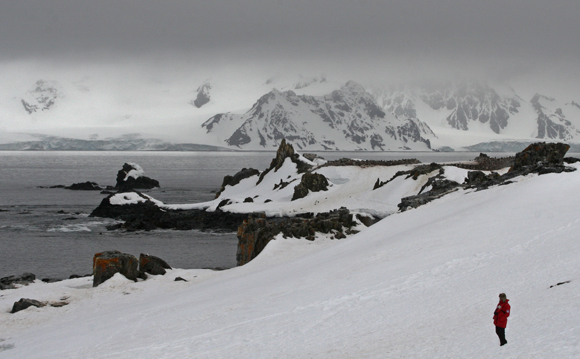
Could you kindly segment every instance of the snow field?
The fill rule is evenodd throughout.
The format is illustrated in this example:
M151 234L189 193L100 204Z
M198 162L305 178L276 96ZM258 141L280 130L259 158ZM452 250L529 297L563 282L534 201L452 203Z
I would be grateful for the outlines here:
M299 358L580 358L580 270L578 266L580 214L576 206L580 199L580 171L571 173L518 177L515 183L477 192L459 190L416 209L392 215L358 234L344 240L306 241L278 238L270 243L258 258L244 266L223 272L173 270L166 275L135 283L118 276L96 288L90 287L90 277L51 284L40 283L0 293L0 344L8 348L0 352L1 358ZM512 308L506 333L508 345L500 348L491 318L500 292L506 292ZM13 302L24 296L40 300L54 300L62 295L70 295L70 305L60 308L31 308L15 314L7 314ZM177 273L190 282L172 282ZM568 284L549 286L570 280Z

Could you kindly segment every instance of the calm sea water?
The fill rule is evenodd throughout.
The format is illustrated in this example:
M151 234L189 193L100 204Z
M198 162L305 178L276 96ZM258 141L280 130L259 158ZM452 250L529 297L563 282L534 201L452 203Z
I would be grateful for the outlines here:
M68 185L79 182L92 181L104 185L114 185L117 172L126 161L141 165L147 176L159 180L162 188L144 192L166 203L192 203L212 200L225 175L233 174L246 166L262 170L268 167L275 152L241 152L237 153L211 152L0 152L0 277L28 272L36 274L38 278L67 278L72 274L90 274L94 253L107 250L117 250L135 255L146 253L163 258L171 265L178 268L228 268L236 265L235 257L237 245L236 233L222 234L187 231L159 230L147 232L134 232L106 231L105 226L115 222L109 219L89 218L89 214L105 196L96 191L73 191L62 189L37 188L41 186ZM448 162L474 159L479 153L390 152L386 153L346 152L326 152L317 154L329 160L342 158L377 159L389 160L407 158L417 158L423 162Z

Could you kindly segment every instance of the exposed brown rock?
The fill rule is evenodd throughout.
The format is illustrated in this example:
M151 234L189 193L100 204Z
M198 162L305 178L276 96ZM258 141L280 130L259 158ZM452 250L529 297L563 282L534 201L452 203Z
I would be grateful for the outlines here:
M107 251L94 254L93 263L93 287L95 287L109 279L116 273L120 273L130 280L136 281L139 276L138 265L138 261L135 256L117 251Z

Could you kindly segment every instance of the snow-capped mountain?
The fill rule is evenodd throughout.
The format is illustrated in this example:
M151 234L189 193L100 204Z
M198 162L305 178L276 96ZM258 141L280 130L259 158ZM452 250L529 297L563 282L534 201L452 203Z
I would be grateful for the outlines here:
M42 111L50 109L58 98L63 96L57 88L58 85L54 81L38 80L32 88L25 94L21 97L21 102L25 110L30 114L38 111Z
M580 106L575 102L562 105L556 99L538 94L527 100L518 95L512 88L495 88L485 84L469 82L422 86L401 86L373 89L373 94L384 109L397 117L416 118L428 124L438 137L434 146L444 145L462 147L479 142L488 142L502 140L525 140L537 139L575 141L580 141Z
M350 81L341 88L323 96L298 95L294 92L273 90L260 98L249 111L241 115L229 113L219 114L214 116L201 125L207 133L230 146L246 149L269 149L276 148L284 138L300 149L323 150L400 150L404 149L425 150L430 148L430 138L436 137L429 126L415 118L398 118L387 112L377 104L376 99L359 84Z
M577 127L571 121L567 119L566 114L572 115L576 119L580 117L580 106L574 102L562 106L553 98L536 94L530 102L537 114L537 120L538 132L536 138L549 139L554 139L568 141L576 139L580 137L580 132Z
M211 98L210 93L212 88L210 82L206 81L201 86L200 85L196 91L197 94L196 99L191 102L195 107L200 108L209 102Z

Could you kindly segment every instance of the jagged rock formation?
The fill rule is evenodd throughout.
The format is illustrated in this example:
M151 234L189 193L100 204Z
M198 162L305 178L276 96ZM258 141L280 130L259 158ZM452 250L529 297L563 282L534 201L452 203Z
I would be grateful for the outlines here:
M55 103L60 94L56 87L55 83L43 80L38 80L31 90L22 97L21 102L25 110L30 114L39 111L49 110Z
M211 85L209 82L205 82L196 90L197 94L196 98L192 103L195 107L200 108L209 102L211 98L210 93L211 89Z
M279 146L277 151L276 156L271 162L269 167L264 171L260 175L258 183L260 183L267 174L271 171L276 171L280 169L285 162L286 158L290 158L292 162L296 164L298 173L303 173L312 168L312 165L300 159L300 157L295 151L292 145L283 138Z
M261 97L245 115L219 114L211 118L201 126L210 134L218 134L226 137L225 141L228 145L243 148L270 148L278 146L282 138L300 149L349 150L377 150L430 149L429 137L434 135L427 125L415 119L398 119L388 114L377 104L375 100L360 84L350 81L344 87L325 96L299 96L292 91L282 92L275 90Z
M120 273L128 279L136 281L140 276L138 269L138 261L135 256L117 251L107 251L94 254L93 263L93 287L97 286L114 276L115 273Z
M122 169L118 171L117 175L115 188L121 191L130 191L134 189L151 189L160 186L158 181L145 176L142 168L138 165L134 163L125 163L122 168Z
M281 233L286 237L305 238L309 240L314 240L314 236L316 232L323 233L334 233L334 238L340 239L345 237L345 233L350 234L357 233L351 228L357 224L348 209L344 208L327 213L320 213L315 216L311 214L306 214L292 218L284 217L269 218L263 217L251 217L244 221L238 230L238 248L236 257L238 266L244 265L256 257L275 236Z

